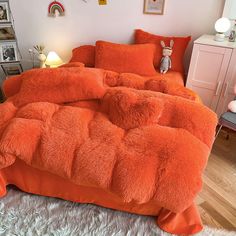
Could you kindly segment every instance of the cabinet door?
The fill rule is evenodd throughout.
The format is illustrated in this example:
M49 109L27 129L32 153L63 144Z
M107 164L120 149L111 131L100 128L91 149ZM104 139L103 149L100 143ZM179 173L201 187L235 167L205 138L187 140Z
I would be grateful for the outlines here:
M232 51L232 49L227 48L204 45L199 44L195 44L193 50L189 72L187 82L187 87L195 91L201 98L204 104L213 110L216 111L221 92L223 87L224 81L226 74Z
M236 95L234 93L234 86L236 83L236 49L234 49L232 55L231 60L229 65L228 70L224 83L223 88L221 93L219 102L217 108L217 114L220 115L226 111L227 111L228 107L228 103L233 100Z

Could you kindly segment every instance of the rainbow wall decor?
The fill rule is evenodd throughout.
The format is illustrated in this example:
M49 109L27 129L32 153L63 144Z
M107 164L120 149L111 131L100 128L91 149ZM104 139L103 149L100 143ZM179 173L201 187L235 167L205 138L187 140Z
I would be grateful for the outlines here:
M48 15L54 17L56 16L56 11L58 11L59 15L59 16L63 16L65 13L65 9L63 5L59 2L58 1L54 1L50 3L48 9Z

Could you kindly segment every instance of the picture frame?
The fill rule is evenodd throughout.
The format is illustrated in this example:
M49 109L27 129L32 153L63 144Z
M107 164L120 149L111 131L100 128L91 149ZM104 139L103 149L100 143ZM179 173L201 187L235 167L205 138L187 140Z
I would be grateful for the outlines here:
M15 32L12 26L13 25L0 25L0 41L7 41L16 40Z
M3 1L1 0L0 3L0 23L9 23L11 22L10 17L10 13L9 2L7 1Z
M22 65L19 63L11 63L7 64L1 64L1 67L3 71L6 76L12 76L21 74L23 71Z
M0 62L2 63L6 63L18 61L18 55L17 46L16 42L3 42L5 43L0 43Z
M143 13L146 14L162 15L164 14L165 0L144 0L144 8Z

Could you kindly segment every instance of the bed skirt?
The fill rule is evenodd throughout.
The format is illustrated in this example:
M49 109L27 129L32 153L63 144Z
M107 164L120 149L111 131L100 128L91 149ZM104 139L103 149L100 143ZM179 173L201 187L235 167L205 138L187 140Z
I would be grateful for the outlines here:
M25 192L44 196L61 198L62 199L80 203L89 203L112 209L136 214L153 216L157 217L157 223L160 228L165 231L174 234L194 234L202 230L202 223L197 209L194 203L182 213L174 213L166 209L160 207L156 202L152 201L142 204L138 204L134 202L124 203L115 195L102 189L94 188L95 187L81 186L77 185L67 180L48 172L36 169L26 164L18 158L14 164L6 168L0 170L0 198L7 194L6 186L11 184L14 185Z

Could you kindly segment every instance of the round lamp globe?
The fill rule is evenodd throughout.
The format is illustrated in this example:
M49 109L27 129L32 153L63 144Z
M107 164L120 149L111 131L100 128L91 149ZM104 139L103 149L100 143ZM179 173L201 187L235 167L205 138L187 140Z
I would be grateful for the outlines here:
M218 19L215 24L215 30L219 33L223 33L227 32L230 28L231 27L231 23L229 19L225 17L221 17L223 18Z

